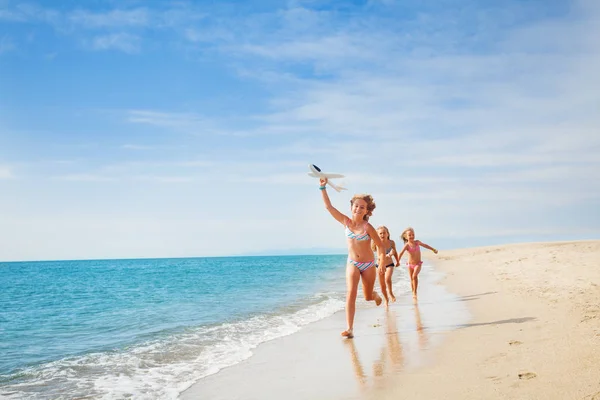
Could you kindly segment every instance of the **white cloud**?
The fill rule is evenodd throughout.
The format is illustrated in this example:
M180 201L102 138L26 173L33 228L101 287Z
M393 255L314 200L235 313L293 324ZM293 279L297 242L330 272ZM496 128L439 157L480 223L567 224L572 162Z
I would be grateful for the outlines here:
M26 22L36 22L38 21L53 24L57 22L60 17L60 13L56 11L38 6L34 4L29 4L23 3L12 6L9 3L4 6L0 5L0 20L6 20L6 21L23 23Z
M306 176L300 173L286 173L274 174L270 173L258 174L258 176L256 173L252 175L249 174L239 175L237 177L233 178L234 182L259 183L279 186L284 185L306 185L310 183L306 178Z
M5 179L13 179L14 177L11 167L5 166L0 165L0 180Z
M149 183L188 183L196 181L196 178L188 176L153 175L127 174L129 175L119 174L108 174L80 173L78 174L70 174L52 177L53 180L76 182L84 182L107 183L118 182L135 181Z
M79 173L81 174L70 174L59 176L52 177L53 179L65 181L91 182L108 182L116 180L114 179L116 178L101 175L89 174Z
M117 9L106 12L93 12L85 10L77 10L70 13L66 17L68 21L82 26L86 28L103 28L108 27L112 28L116 27L120 28L127 27L140 27L147 26L150 22L150 18L149 11L144 8L139 8L128 10L121 10Z
M154 148L153 146L144 145L130 144L125 144L121 146L121 148L129 150L150 150Z
M53 175L50 179L72 182L94 182L98 183L131 182L158 183L176 183L205 182L207 178L207 171L219 165L207 157L207 159L176 160L170 161L130 161L111 163L100 165L94 165L87 162L77 162L63 161L54 163L69 168L72 172Z
M353 60L355 63L357 59L369 60L378 55L357 37L345 35L334 35L336 36L321 37L310 40L296 41L288 43L280 43L272 45L244 45L240 50L253 54L277 60L291 59L300 61L313 60L321 62L335 61L336 66L345 59Z
M214 162L207 160L192 160L188 161L183 161L175 163L175 165L179 166L188 167L209 167L214 166Z
M165 176L145 175L142 175L133 177L134 180L149 182L164 183L189 183L194 181L194 177L180 176Z
M113 33L115 34L102 35L94 37L91 41L85 42L87 47L93 50L116 50L131 54L139 53L141 49L141 38L135 35L124 33Z
M215 125L215 123L207 118L195 113L179 113L145 110L130 110L127 117L128 121L132 123L144 124L161 127L169 128L175 131L193 134L202 135L219 133L220 131Z
M174 3L164 8L150 8L146 7L128 8L116 8L105 11L99 11L83 8L65 11L41 6L31 3L12 4L6 1L4 6L0 5L0 20L22 23L30 23L41 22L48 23L62 31L67 31L74 26L88 29L115 28L119 29L152 27L157 28L181 28L187 24L199 21L206 17L207 13L190 4L180 3Z

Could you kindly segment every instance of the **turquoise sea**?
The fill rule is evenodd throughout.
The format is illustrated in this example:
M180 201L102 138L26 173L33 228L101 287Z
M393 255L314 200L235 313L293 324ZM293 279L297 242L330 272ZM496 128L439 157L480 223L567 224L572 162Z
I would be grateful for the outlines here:
M346 255L292 256L70 261L0 263L1 284L0 304L0 395L10 399L43 399L103 398L172 399L199 379L250 357L253 348L266 341L296 332L303 326L331 315L344 308L345 291L344 272ZM405 279L405 274L395 274L396 279Z

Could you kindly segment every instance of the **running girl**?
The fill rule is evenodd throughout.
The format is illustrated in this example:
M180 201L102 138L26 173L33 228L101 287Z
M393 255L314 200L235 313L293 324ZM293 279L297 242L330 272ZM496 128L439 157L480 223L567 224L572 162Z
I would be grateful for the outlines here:
M392 302L396 302L396 298L393 292L392 281L392 276L394 271L394 267L400 263L394 240L390 240L390 234L388 228L385 226L379 226L377 229L377 233L383 245L385 256L384 264L379 264L378 267L380 285L385 302L386 308L389 304L388 293ZM376 247L375 242L371 242L371 247L373 251L376 251ZM395 256L396 262L391 258Z
M362 280L363 293L365 300L370 301L374 300L377 306L381 305L382 299L373 289L376 278L375 262L371 248L371 241L374 241L378 249L379 262L381 266L385 261L384 247L377 233L368 220L376 206L371 196L366 194L356 195L350 200L352 217L350 218L333 207L327 193L326 188L327 179L320 179L320 188L326 208L333 217L345 227L345 234L347 238L349 253L346 268L346 282L347 286L346 309L347 329L340 334L347 338L352 338L357 294L359 281Z
M401 259L405 251L408 252L408 270L411 281L412 293L414 299L417 299L418 280L418 276L421 270L422 263L421 256L420 247L426 248L432 251L436 254L439 252L436 249L418 240L415 240L415 235L413 227L409 227L402 233L401 237L405 244L397 259Z

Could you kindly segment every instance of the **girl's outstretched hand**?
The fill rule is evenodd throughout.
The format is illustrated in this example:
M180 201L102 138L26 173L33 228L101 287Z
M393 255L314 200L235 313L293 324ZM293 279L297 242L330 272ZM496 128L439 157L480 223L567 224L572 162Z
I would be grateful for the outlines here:
M436 254L438 254L438 250L437 249L433 249L433 252Z
M320 186L324 186L326 185L328 181L327 178L320 178Z

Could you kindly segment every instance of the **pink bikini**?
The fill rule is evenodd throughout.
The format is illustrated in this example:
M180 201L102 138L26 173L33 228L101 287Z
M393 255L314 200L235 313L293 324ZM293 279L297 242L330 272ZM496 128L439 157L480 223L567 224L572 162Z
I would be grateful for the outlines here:
M409 243L407 246L407 251L412 254L414 253L415 254L420 253L420 248L419 244L415 242L415 245L413 246L412 247ZM417 267L422 265L424 263L421 261L416 264L412 264L408 263L407 264L410 269L413 269Z

